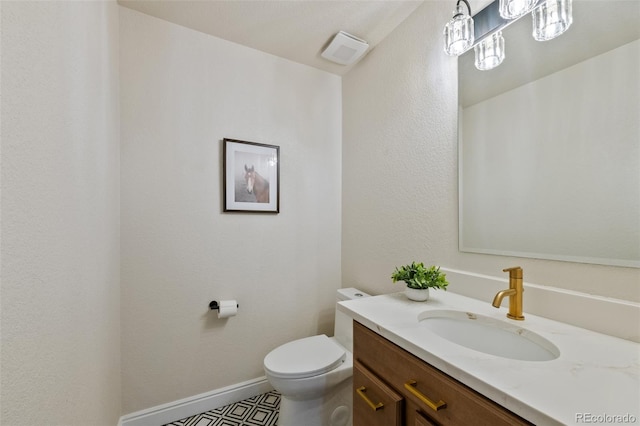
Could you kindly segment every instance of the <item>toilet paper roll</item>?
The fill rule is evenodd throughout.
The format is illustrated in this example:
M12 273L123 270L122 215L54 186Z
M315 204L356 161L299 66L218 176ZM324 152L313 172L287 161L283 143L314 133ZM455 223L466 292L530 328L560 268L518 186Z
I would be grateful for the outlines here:
M234 316L237 314L237 307L238 305L236 300L221 300L219 303L219 307L218 318L226 318Z

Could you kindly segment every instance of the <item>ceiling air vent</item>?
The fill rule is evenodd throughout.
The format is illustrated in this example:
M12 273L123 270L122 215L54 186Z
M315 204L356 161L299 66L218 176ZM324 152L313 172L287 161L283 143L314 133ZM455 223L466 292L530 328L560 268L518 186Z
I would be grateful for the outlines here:
M369 46L367 42L345 32L340 31L333 39L321 55L323 58L342 65L348 65L353 63L363 55L367 50Z

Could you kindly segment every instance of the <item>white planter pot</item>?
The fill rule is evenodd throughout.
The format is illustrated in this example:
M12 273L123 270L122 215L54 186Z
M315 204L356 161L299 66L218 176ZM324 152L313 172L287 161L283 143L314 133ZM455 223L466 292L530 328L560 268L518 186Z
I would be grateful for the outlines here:
M405 295L406 295L408 299L415 301L427 301L429 298L429 290L428 288L424 289L415 289L407 287L405 290Z

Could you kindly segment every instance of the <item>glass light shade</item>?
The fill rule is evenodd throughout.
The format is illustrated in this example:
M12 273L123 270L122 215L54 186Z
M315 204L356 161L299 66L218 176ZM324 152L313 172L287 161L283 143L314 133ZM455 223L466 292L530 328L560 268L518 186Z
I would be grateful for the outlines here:
M500 0L499 5L499 13L502 18L510 20L517 18L531 11L537 2L537 0Z
M458 4L453 17L445 26L443 34L444 34L445 45L444 50L447 55L454 56L459 56L471 47L474 41L474 23L472 18L469 14L464 12L462 6Z
M475 55L475 65L478 70L489 70L494 68L501 64L505 57L505 42L501 30L484 39L474 47Z
M550 40L562 34L569 28L573 21L572 14L572 0L548 0L532 12L533 24L533 36L535 40L540 41Z

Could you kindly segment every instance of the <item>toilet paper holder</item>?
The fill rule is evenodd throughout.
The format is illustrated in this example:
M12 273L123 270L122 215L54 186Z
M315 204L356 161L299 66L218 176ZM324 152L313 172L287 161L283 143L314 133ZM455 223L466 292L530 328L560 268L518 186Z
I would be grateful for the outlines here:
M220 308L220 307L217 301L214 300L209 303L209 308L212 310L219 310ZM236 307L239 308L239 304L236 304Z

